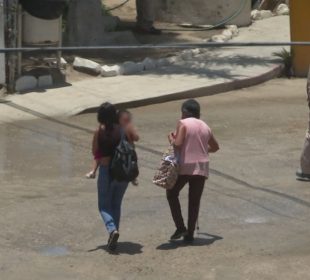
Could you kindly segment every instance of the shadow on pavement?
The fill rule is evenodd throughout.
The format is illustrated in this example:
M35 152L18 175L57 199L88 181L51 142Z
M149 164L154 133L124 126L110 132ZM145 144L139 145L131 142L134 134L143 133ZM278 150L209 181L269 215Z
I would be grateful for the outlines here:
M100 250L104 250L109 253L115 255L119 255L123 254L132 255L140 254L144 251L142 251L143 246L142 245L138 243L128 242L119 242L117 248L114 252L111 252L107 247L107 245L103 245L99 246L94 249L88 250L88 252L94 252Z
M207 246L211 245L215 242L223 239L223 237L206 233L199 233L199 236L206 236L206 238L197 237L193 243L184 243L183 240L175 241L170 241L170 242L159 245L156 249L159 250L172 250L176 249L180 247L193 246L193 247L198 246Z

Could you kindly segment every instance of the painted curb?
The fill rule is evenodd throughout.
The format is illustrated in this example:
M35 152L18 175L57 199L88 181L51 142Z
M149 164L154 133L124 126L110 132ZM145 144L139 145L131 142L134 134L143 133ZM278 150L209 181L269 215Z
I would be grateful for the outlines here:
M283 65L275 65L272 69L258 76L253 77L244 79L236 80L224 83L211 86L200 87L198 88L185 91L177 92L169 94L156 97L152 97L148 98L125 102L117 103L113 104L118 108L133 108L155 104L189 98L195 98L209 96L217 94L235 90L249 87L257 85L278 77L280 76L283 70ZM75 112L74 116L77 115L97 112L99 106L84 109L79 112Z

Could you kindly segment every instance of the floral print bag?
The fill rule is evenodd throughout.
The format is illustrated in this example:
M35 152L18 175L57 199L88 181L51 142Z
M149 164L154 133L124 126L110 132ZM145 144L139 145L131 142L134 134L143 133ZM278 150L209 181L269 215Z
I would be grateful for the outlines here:
M172 146L167 150L169 151L165 152L162 158L160 166L156 172L153 181L154 184L167 190L168 190L172 189L175 185L178 178L179 172L179 167L178 158L176 154L175 150Z

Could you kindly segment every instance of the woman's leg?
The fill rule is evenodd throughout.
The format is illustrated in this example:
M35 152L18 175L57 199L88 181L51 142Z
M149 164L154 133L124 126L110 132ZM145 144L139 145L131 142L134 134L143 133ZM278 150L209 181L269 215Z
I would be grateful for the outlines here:
M189 181L189 199L188 204L188 232L189 236L193 236L194 234L195 229L199 213L200 203L200 202L204 187L206 178L203 176L190 176Z
M186 229L183 218L179 198L179 194L188 181L188 176L186 176L180 175L173 189L167 191L166 193L169 204L171 211L172 216L177 229L177 230L182 231Z
M121 182L113 181L111 184L112 189L113 187L112 203L111 208L112 206L112 213L114 220L115 225L118 231L119 229L121 213L121 207L123 199L129 183L127 182Z
M108 232L111 233L116 230L117 230L113 217L112 208L112 203L113 189L111 185L109 175L109 171L108 167L100 166L99 169L99 174L97 183L98 191L98 206L99 210Z

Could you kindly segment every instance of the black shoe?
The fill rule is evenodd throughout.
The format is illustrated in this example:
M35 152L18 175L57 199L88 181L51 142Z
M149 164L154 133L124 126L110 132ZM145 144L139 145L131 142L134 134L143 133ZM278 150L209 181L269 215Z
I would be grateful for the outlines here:
M148 28L144 27L137 26L135 30L138 33L142 34L157 35L161 35L162 33L162 31L161 30L156 28L153 26Z
M194 242L194 238L193 235L190 235L188 234L184 236L183 241L188 244L192 244Z
M115 231L113 231L110 235L108 242L108 249L112 251L116 250L117 246L117 242L119 238L119 233L116 229Z
M310 174L305 174L300 170L299 169L296 173L297 180L304 181L310 181Z
M179 230L177 229L174 234L170 237L170 240L176 240L180 239L188 234L186 229L183 230Z

